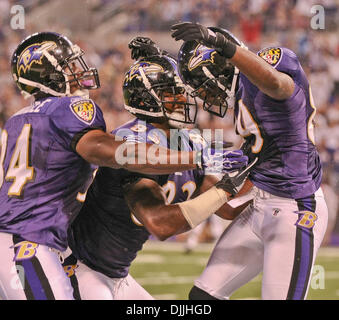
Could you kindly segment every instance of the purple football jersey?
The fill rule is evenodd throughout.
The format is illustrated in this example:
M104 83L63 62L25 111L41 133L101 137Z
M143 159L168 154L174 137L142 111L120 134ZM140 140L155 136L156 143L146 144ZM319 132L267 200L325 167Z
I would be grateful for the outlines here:
M136 119L116 129L112 133L118 136L124 137L124 140L133 142L153 144L168 148L178 148L178 150L191 151L201 149L203 146L197 142L196 136L197 132L194 130L183 129L179 130L172 129L173 135L175 138L176 133L180 134L180 138L179 147L175 144L171 146L164 131L156 128L147 122ZM178 172L168 175L165 186L161 183L165 191L169 203L176 203L184 201L191 197L196 188L195 181L201 181L204 173L200 170L187 170L189 171ZM174 138L175 141L178 140Z
M36 102L13 115L6 123L1 136L1 147L0 204L0 232L16 234L27 240L62 250L67 249L67 229L70 222L79 211L83 201L81 196L86 190L92 180L93 171L96 167L88 163L77 154L72 146L75 135L90 128L106 129L102 113L92 100L78 97L64 97L60 98L50 97Z
M135 181L141 178L147 178L156 181L164 190L168 203L175 203L184 201L191 197L195 190L199 188L203 178L203 172L199 170L190 170L169 175L157 176L147 176L122 169L115 169L100 167L93 182L88 191L84 205L77 217L71 225L69 237L69 243L74 255L92 269L114 278L119 278L127 276L130 265L137 255L138 251L142 249L143 245L150 235L147 229L132 214L124 198L124 186L127 181ZM169 146L164 132L143 121L137 119L124 125L113 131L116 136L124 137L125 141L136 142L144 142L165 147ZM181 147L185 150L192 150L188 132L182 131Z
M258 157L259 161L250 174L249 178L256 186L277 196L296 199L311 195L320 187L322 172L319 156L314 143L314 132L313 119L315 115L315 109L309 83L296 55L291 50L284 48L265 48L257 54L279 71L290 75L294 81L295 87L294 92L288 100L280 101L271 98L263 93L241 73L240 78L239 89L237 93L237 103L235 110L236 131L248 141L250 159Z

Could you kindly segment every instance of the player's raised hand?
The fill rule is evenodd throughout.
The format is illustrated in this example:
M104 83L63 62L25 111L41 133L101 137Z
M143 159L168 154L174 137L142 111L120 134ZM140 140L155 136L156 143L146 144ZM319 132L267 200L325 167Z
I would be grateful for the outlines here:
M176 40L181 40L188 41L195 40L204 45L210 48L216 49L219 53L227 58L231 58L234 54L236 49L236 45L230 41L222 34L218 32L214 32L210 29L200 24L188 22L178 23L179 24L172 25L171 30L173 32L171 36Z
M153 55L157 55L162 53L162 50L156 45L154 41L147 37L145 37L137 36L130 41L128 45L129 49L131 49L131 58L135 60L137 60L141 58L148 57Z
M183 40L185 41L196 40L203 44L207 46L211 45L211 46L215 45L216 38L216 34L204 26L196 23L186 22L176 24L172 25L171 30L173 32L171 36L177 40Z
M219 149L203 148L198 154L199 159L198 162L206 175L211 174L222 174L231 172L236 171L246 166L248 162L248 157L243 154L242 150L234 150L232 151L223 149Z

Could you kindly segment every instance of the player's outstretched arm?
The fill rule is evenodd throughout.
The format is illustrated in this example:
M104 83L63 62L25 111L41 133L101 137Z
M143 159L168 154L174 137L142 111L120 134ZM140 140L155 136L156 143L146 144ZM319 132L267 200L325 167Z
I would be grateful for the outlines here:
M206 46L216 49L219 53L227 58L256 86L265 94L277 100L284 100L292 96L294 89L294 82L292 78L286 74L278 71L271 66L261 58L252 52L235 44L227 39L225 36L218 32L215 33L206 27L197 23L183 22L172 26L171 30L173 31L172 36L176 40L183 40L185 41L196 40Z
M213 153L207 148L197 152L177 151L164 148L151 144L136 143L136 144L127 143L116 138L114 135L108 134L100 130L91 130L83 135L76 144L76 152L88 162L101 166L116 168L123 168L132 171L147 174L154 174L159 175L194 169L198 166L205 171L217 170L221 173L232 171L247 164L248 157L243 155L241 150L228 151L226 150L219 150Z
M294 81L290 76L275 69L263 59L254 53L239 46L236 46L236 51L234 55L230 60L247 78L265 94L274 99L279 100L284 100L290 98L294 91Z
M99 130L92 130L82 136L76 146L76 152L83 158L90 163L101 166L109 167L117 169L122 168L132 171L148 174L168 174L180 171L190 170L196 168L196 152L179 152L159 147L155 150L153 145L143 144L127 145L122 141L117 140L114 135L109 134ZM183 159L185 156L185 162Z
M136 183L125 187L125 197L129 206L131 211L135 216L145 227L149 232L160 240L165 240L171 236L185 232L196 226L205 220L223 205L227 200L227 193L221 189L213 187L208 190L194 199L177 204L173 204L167 205L164 193L160 186L155 181L148 179L141 179Z

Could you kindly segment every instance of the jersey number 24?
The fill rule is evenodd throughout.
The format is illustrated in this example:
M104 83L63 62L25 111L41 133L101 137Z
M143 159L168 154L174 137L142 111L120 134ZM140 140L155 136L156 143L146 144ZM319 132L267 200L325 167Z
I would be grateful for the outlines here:
M22 196L24 186L28 182L34 178L34 168L29 165L30 156L31 126L30 124L25 124L22 129L20 134L17 139L16 143L15 148L12 154L7 171L5 173L4 167L4 163L6 156L7 150L8 134L6 130L1 130L0 145L0 189L3 185L4 181L13 181L8 191L8 196L15 196L19 197Z

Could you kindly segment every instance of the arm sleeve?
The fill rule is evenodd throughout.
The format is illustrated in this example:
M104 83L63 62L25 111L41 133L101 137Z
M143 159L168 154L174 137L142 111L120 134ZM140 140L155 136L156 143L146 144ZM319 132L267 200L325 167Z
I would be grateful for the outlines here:
M300 79L303 75L302 67L297 56L294 52L287 48L281 47L268 47L270 48L265 48L259 51L257 55L263 59L278 71L289 75L294 81L294 82L299 83L301 79Z
M295 86L292 96L285 100L276 100L264 94L258 90L255 92L257 93L256 100L260 100L260 103L273 103L276 109L279 105L285 105L286 107L286 102L294 100L300 93L302 85L304 81L304 73L301 65L298 58L294 52L287 48L281 47L268 47L270 48L265 48L259 51L257 54L278 71L284 73L288 75L294 80ZM252 92L255 89L251 88ZM246 84L250 87L250 84Z

